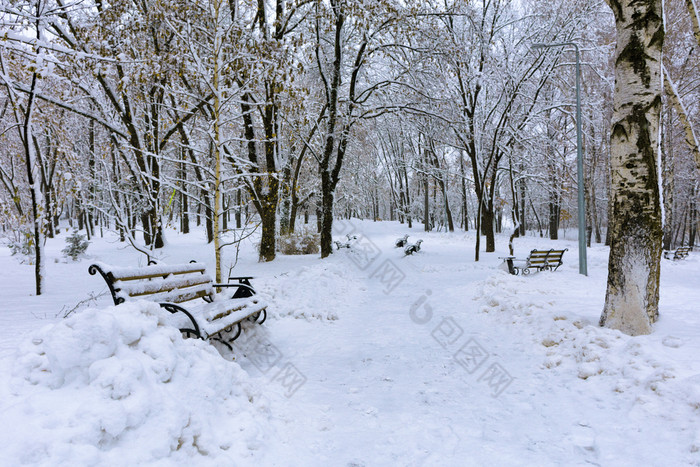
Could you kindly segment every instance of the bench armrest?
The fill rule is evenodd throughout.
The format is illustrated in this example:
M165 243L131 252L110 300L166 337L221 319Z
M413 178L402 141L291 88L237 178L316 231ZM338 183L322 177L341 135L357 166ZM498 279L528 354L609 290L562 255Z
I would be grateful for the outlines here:
M239 282L248 281L255 278L252 276L232 276L228 277L228 279L229 283L232 280L238 280Z
M231 298L243 298L252 296L256 294L255 289L251 285L243 283L229 283L225 284L213 284L212 286L215 288L231 288L235 286L236 290Z
M192 334L193 335L201 339L203 338L198 324L193 316L189 311L175 303L163 302L159 303L160 307L170 312L171 314L182 313L188 318L192 325L192 328L180 328L180 332L187 334L189 338Z

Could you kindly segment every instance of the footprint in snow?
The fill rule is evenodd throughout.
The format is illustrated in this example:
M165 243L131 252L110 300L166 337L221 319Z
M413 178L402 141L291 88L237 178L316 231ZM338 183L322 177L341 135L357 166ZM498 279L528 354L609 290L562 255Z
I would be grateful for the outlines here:
M572 441L575 446L585 451L594 452L596 449L595 432L589 425L580 423L572 428Z
M663 345L672 348L678 348L684 345L684 344L683 340L677 337L673 336L667 336L662 341Z

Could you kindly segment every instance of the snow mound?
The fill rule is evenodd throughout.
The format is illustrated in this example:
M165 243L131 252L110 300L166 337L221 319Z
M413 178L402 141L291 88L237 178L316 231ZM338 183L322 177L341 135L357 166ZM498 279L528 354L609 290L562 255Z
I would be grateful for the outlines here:
M540 313L543 307L541 296L547 292L541 290L533 289L533 284L526 278L515 276L500 271L480 283L477 287L477 293L473 299L481 303L480 310L485 313L501 313L512 319L513 323L525 321L534 313ZM535 296L527 297L526 291L540 295L540 297Z
M673 397L680 398L686 407L699 408L700 389L688 392L687 383L671 360L658 355L657 349L661 346L676 348L682 346L682 341L672 336L664 338L649 336L632 337L615 330L600 327L596 324L575 315L566 308L566 281L539 281L498 273L488 278L481 283L475 298L481 305L482 311L495 315L497 319L518 326L544 353L543 368L551 369L558 374L572 374L583 380L594 378L603 378L603 386L616 393L629 393L634 398L673 393ZM578 300L585 300L585 291L581 291L582 296Z
M621 378L628 384L643 385L653 389L658 381L673 378L673 369L671 365L661 363L635 339L614 330L603 328L572 315L559 301L564 295L565 283L553 281L539 281L498 273L483 281L475 298L480 302L482 311L495 314L502 320L506 320L521 327L536 344L540 344L546 355L543 367L554 368L563 365L583 379L604 374Z
M348 307L353 301L356 294L363 290L357 278L358 270L348 261L347 266L330 262L301 268L278 276L260 294L271 304L267 311L274 316L281 317L290 316L297 319L314 320L337 320L340 316L339 311Z
M139 301L109 308L87 310L37 332L26 341L18 351L11 385L13 394L4 412L5 422L16 419L11 433L5 436L3 459L11 464L68 465L134 465L146 463L184 464L194 462L200 465L253 461L265 438L262 426L267 425L269 411L245 373L237 363L224 360L208 343L194 339L182 339L178 330L167 325L168 313L152 302Z

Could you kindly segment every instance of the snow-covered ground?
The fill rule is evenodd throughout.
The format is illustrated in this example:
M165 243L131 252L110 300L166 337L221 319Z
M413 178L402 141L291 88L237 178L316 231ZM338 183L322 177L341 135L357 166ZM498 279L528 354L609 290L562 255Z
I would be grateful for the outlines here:
M58 465L452 466L475 465L700 465L700 253L678 262L663 260L660 313L653 335L634 338L596 326L604 301L607 249L597 245L588 250L588 278L578 274L576 242L528 237L516 240L516 255L524 257L531 248L569 247L560 270L515 277L498 268L507 249L505 236L497 239L497 253L483 253L475 264L473 233L425 233L394 222L338 221L337 238L352 232L358 236L356 247L320 261L318 255L280 256L273 263L259 264L252 243L244 245L234 274L256 276L255 287L269 303L270 319L262 326L247 327L231 351L194 340L184 340L164 323L162 310L146 301L113 308L102 278L88 275L87 267L96 260L121 266L142 266L145 259L110 236L93 239L86 257L75 263L62 257L66 233L48 243L46 294L34 296L33 267L19 262L7 248L0 248L0 291L4 305L0 317L0 405L1 465ZM161 262L180 263L194 259L213 265L212 247L204 243L202 232L186 235L168 234L169 245L159 254ZM406 257L392 243L405 233L424 240L420 253Z

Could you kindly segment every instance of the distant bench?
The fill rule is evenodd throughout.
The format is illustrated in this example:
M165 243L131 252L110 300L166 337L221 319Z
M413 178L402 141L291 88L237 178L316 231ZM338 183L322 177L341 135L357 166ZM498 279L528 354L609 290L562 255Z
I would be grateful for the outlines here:
M675 250L675 252L668 251L664 251L663 256L667 259L678 260L686 258L692 250L692 246L681 246Z
M102 263L97 263L90 266L88 270L92 276L99 272L109 287L115 306L130 300L144 299L158 303L161 307L173 314L175 323L183 334L207 340L217 340L232 349L230 345L241 333L241 322L249 317L261 324L265 321L267 305L255 295L255 291L250 283L251 277L229 277L229 284L214 284L212 278L205 272L206 268L202 263L193 263L174 265L150 265L145 267L129 268L116 267ZM233 294L217 293L216 289L229 289L236 288ZM195 300L202 297L203 302L188 303L187 308L178 304Z
M563 264L562 258L565 251L569 249L558 249L542 250L532 249L526 259L518 259L513 256L503 257L508 266L509 272L514 275L522 274L527 276L531 271L531 267L540 271L544 271L548 270L555 271ZM514 261L525 263L521 266L515 266Z

